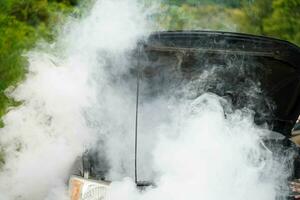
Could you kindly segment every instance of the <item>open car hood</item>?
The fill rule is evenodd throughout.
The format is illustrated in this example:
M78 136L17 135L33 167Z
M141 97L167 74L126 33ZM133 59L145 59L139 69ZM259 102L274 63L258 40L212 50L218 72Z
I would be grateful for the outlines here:
M293 44L285 41L270 38L237 33L220 32L210 31L170 31L166 32L157 32L152 34L143 45L144 50L150 52L152 51L165 53L168 52L179 52L184 55L193 54L200 54L204 57L213 59L217 57L225 59L230 58L235 58L249 62L257 63L245 67L250 68L254 65L260 66L260 70L255 69L251 70L256 73L257 77L254 81L260 82L263 93L271 101L273 106L269 116L258 117L256 121L262 121L267 122L271 126L273 130L280 132L289 137L292 126L300 112L300 48ZM211 90L208 92L213 92L223 97L226 93L224 88L218 91ZM188 65L193 65L188 57L187 60ZM269 105L261 105L266 107Z
M286 140L295 121L300 112L300 48L285 41L270 38L234 33L203 31L189 31L177 32L159 32L151 34L145 41L141 42L136 51L130 52L130 58L132 66L130 73L125 76L126 81L129 80L149 82L151 84L137 84L138 103L145 99L150 101L162 93L178 91L178 85L183 84L183 88L186 89L186 84L195 83L195 88L201 91L191 98L196 98L203 93L212 92L228 100L230 107L237 109L250 108L256 113L254 121L258 124L267 122L274 131L282 133L285 137L278 133L270 134L264 143L263 148L271 147L274 154L290 154L292 147L295 154L299 150L290 140ZM84 154L82 158L75 161L74 168L70 182L70 189L72 198L78 200L95 194L104 199L110 182L102 181L95 181L85 178L90 177L97 180L105 180L109 169L105 156L101 153L98 147ZM299 160L293 163L295 171L293 176L299 178ZM208 71L212 71L212 76L206 76L199 82L199 76ZM137 186L141 188L151 185L150 183L137 181ZM253 90L252 86L258 86L257 93L252 94ZM283 146L290 149L289 151L282 151ZM229 112L224 109L224 113ZM171 85L171 89L167 88ZM253 104L252 108L249 104Z

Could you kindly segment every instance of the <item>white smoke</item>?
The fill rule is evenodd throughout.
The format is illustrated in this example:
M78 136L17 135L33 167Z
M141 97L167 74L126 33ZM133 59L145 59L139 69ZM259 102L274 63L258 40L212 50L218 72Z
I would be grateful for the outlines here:
M22 106L13 109L4 117L5 127L0 130L1 144L5 150L5 164L0 174L0 199L22 199L27 200L58 199L60 191L66 192L60 186L64 186L69 174L69 170L75 158L79 155L95 141L95 131L87 126L84 111L94 105L97 98L93 78L98 79L100 84L105 83L106 74L102 74L103 68L102 51L114 56L121 62L120 56L126 51L134 48L138 40L146 31L144 21L144 17L135 1L127 0L97 1L90 13L85 19L81 20L70 19L70 23L66 25L56 44L44 44L28 53L29 64L29 72L25 81L16 88L10 95L14 98L23 102ZM104 106L111 106L100 100L99 105ZM94 74L95 70L100 74ZM122 70L121 66L116 69Z
M110 193L111 199L199 199L231 199L235 200L246 199L259 199L263 200L274 199L278 183L284 180L288 173L272 159L271 154L262 147L260 138L269 133L265 130L254 126L251 114L237 111L225 117L222 105L225 100L213 94L203 94L195 100L181 99L167 95L160 96L156 99L142 99L140 107L139 142L139 179L154 181L157 186L141 192L136 189L132 180L134 171L134 131L135 109L135 81L127 76L136 63L132 62L129 54L136 46L139 40L148 35L149 31L146 12L136 0L114 0L104 1L98 0L89 15L80 20L70 19L70 23L66 25L56 43L43 45L27 54L30 64L27 79L10 94L15 98L23 102L22 106L13 109L4 117L5 127L0 130L0 141L5 150L5 165L0 174L0 199L46 200L68 199L66 182L73 160L87 148L93 147L105 155L109 166L109 179L114 180ZM276 168L277 174L273 173Z
M145 115L150 115L144 123L152 125L140 131L139 142L139 181L153 181L155 186L144 191L137 190L132 179L125 178L125 180L113 182L109 197L113 200L122 198L127 199L192 199L207 199L211 200L220 199L253 199L270 200L275 199L278 194L278 186L283 185L289 173L282 164L274 160L272 153L261 144L261 139L270 133L254 125L252 114L238 111L224 117L223 99L213 94L203 94L195 100L182 102L177 99L161 100L159 102L162 106L155 107L158 102L150 103L152 110L145 109L145 105L141 106ZM118 145L111 148L119 149ZM133 164L133 160L129 161Z

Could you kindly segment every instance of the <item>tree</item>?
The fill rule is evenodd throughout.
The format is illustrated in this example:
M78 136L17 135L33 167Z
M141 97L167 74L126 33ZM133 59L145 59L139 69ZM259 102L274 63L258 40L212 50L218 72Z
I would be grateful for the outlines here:
M263 24L264 26L264 34L288 40L297 44L300 45L300 0L274 0L273 4L272 5L273 10L272 14L265 19Z
M239 28L241 32L243 32L255 34L259 34L264 35L264 21L272 12L272 1L274 0L254 0L252 1L243 1L243 5L242 9L243 15L239 17L242 17L236 20L239 25Z
M33 47L38 39L42 39L50 41L55 37L54 25L64 20L64 16L69 15L74 9L73 4L77 3L77 0L50 1L46 0L0 0L0 128L3 124L1 118L6 112L9 107L18 105L19 104L12 99L8 98L5 94L5 90L9 87L14 87L25 77L27 66L27 60L23 57L23 53Z

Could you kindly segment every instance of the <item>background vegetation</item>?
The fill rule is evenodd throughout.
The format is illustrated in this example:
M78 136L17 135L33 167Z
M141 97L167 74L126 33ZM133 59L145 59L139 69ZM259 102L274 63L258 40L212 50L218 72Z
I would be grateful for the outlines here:
M160 28L168 30L191 29L206 29L243 32L276 37L287 40L300 45L300 0L161 0L160 11L152 18L158 22ZM51 41L55 39L56 33L55 25L62 23L66 18L66 16L79 14L78 5L89 0L0 0L0 128L5 125L1 122L1 117L7 112L10 107L20 104L4 95L7 88L16 86L25 76L27 67L27 62L24 53L35 45L38 40L42 40ZM0 146L0 165L3 160Z
M231 31L241 32L262 35L275 37L290 41L296 44L300 45L300 0L164 0L162 7L164 11L164 15L158 15L157 18L164 29L203 29Z
M9 87L13 87L24 78L26 71L27 64L26 59L23 55L25 51L33 47L37 41L43 39L49 41L53 40L55 36L54 25L63 21L64 17L75 11L74 7L78 4L77 0L1 0L0 3L0 117L4 115L9 107L19 104L6 96L4 91ZM4 125L0 120L0 126Z

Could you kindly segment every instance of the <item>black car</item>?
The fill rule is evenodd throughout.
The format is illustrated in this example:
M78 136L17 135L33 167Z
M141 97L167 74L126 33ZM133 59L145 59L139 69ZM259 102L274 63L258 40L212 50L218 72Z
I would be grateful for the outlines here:
M132 54L132 58L135 62L136 68L132 70L129 78L136 78L159 85L167 91L172 84L184 83L191 80L210 66L216 66L214 78L201 83L201 89L197 89L197 81L194 86L196 96L204 92L211 92L228 100L232 105L233 109L240 109L246 107L254 111L254 120L257 125L266 124L274 131L274 136L265 141L266 146L276 154L295 153L294 162L289 164L295 169L291 179L300 177L300 163L298 155L298 146L290 140L292 128L300 112L300 48L293 44L286 41L266 37L235 33L208 31L168 31L166 32L157 32L150 35L145 41L141 42ZM91 149L76 161L71 174L95 180L106 180L106 175L108 168L104 158L99 160L98 152ZM163 91L144 88L141 95L154 96ZM258 82L260 89L255 96L250 94L246 89L251 87ZM144 187L150 184L147 180L135 180L138 186ZM238 67L228 67L228 63Z

